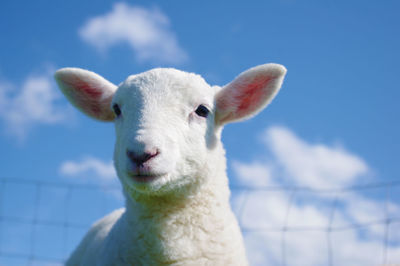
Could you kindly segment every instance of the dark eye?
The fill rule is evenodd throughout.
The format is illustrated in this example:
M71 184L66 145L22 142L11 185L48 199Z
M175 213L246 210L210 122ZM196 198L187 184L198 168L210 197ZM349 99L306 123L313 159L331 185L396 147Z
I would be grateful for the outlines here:
M121 111L119 105L118 104L114 104L112 107L114 112L117 117L121 115Z
M210 112L208 108L203 105L199 105L197 109L196 108L195 113L199 116L207 118L206 117L208 116L209 112Z

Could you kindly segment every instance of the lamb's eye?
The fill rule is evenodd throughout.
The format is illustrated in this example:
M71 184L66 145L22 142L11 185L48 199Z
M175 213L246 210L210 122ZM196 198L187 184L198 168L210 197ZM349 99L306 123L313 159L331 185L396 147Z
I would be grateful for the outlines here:
M114 112L117 117L121 115L121 111L119 105L118 104L114 104L112 107L114 111Z
M208 108L203 105L199 105L197 109L196 108L195 113L199 116L207 118L206 117L208 116L209 112L210 112Z

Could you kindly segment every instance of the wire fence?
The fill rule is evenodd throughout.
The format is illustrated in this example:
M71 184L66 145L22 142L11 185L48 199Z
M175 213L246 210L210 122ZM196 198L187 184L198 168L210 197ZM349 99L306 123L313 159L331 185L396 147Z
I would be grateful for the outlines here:
M249 258L251 265L393 265L400 262L400 180L331 189L320 189L290 186L254 187L232 186L232 206L237 216L243 232ZM62 183L6 178L0 178L0 265L61 265L79 242L92 223L114 209L123 206L123 199L119 185L110 186Z
M280 249L277 253L280 261L273 261L268 264L262 264L268 261L266 257L259 265L389 265L400 265L400 179L386 182L380 182L337 188L315 188L295 186L281 186L252 188L238 187L232 187L232 190L244 194L236 211L237 216L244 234L249 233L261 234L266 233L278 233L280 236L271 241L265 238L263 243L259 243L260 251L267 249L264 244L278 245ZM255 214L250 214L250 219L256 219L257 215L264 222L263 226L251 224L246 226L246 209L250 203L250 199L256 193L275 193L280 192L288 197L286 201L278 201L281 212L272 214L262 215L263 208L255 209ZM291 213L298 210L305 206L325 209L325 219L314 224L298 223L299 213L290 219ZM296 255L293 249L304 250L298 245L306 245L310 245L309 251L319 253L319 258L303 258L307 254L301 253ZM335 255L335 242L334 236L341 233L351 235L336 244L336 246L344 244L350 247L347 253L339 248ZM291 242L287 235L303 232L301 241ZM319 242L312 243L308 238L311 233L318 233L322 236ZM303 211L300 218L311 220L317 220L316 215L310 215ZM281 219L271 225L267 220L280 215ZM340 217L335 222L335 216L342 216L346 213L352 212L348 218ZM307 195L309 202L300 199L300 194ZM356 213L358 208L364 209L362 214ZM370 246L358 248L357 246L366 244ZM359 201L353 206L344 206L355 203L351 201ZM268 202L268 197L263 198L264 203ZM266 211L272 206L267 205L264 209ZM376 232L376 227L380 227L380 233ZM361 236L363 230L367 235ZM265 253L265 257L272 254ZM357 238L352 238L355 234Z

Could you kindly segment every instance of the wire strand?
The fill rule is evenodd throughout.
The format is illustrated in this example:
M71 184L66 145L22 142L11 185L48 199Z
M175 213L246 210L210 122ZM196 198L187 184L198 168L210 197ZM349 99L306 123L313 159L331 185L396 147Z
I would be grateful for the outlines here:
M354 230L370 229L375 226L383 226L382 249L382 264L386 266L388 262L391 237L390 226L400 223L400 217L391 217L390 206L394 187L400 188L400 180L389 180L391 181L362 184L338 188L319 188L299 186L273 186L259 187L231 186L232 191L240 194L236 213L243 233L254 233L258 234L269 233L280 233L280 245L281 265L291 265L288 261L288 233L303 232L307 233L320 232L325 234L326 247L327 251L326 256L327 265L335 266L335 253L332 236L338 233ZM13 178L0 178L0 264L2 259L24 259L28 265L33 264L37 265L39 262L56 263L62 264L72 248L68 243L73 240L71 233L75 230L85 231L89 228L90 224L75 222L74 215L71 211L73 207L73 193L78 190L85 189L96 191L119 191L121 187L86 184L75 184ZM348 192L373 190L374 189L381 189L385 191L384 204L383 208L384 216L380 219L375 218L368 221L335 225L334 221L344 194ZM245 209L250 203L251 193L258 192L274 192L272 191L286 192L288 196L287 206L285 206L283 225L251 227L243 223L246 213ZM319 226L294 226L289 224L289 219L294 205L299 203L295 199L301 193L316 193L324 196L323 200L329 200L327 219L327 224ZM18 186L31 186L34 191L33 201L26 203L32 205L33 211L32 217L22 217L6 213L7 205L5 193L9 185ZM40 237L38 230L38 226L51 226L60 230L61 240L60 246L62 250L56 257L46 256L37 253ZM63 201L59 208L64 208L62 217L58 219L40 217L39 209L42 210L43 198L44 191L48 189L59 189L62 188L66 193L62 195ZM28 249L12 250L5 248L6 239L5 224L19 225L30 229ZM103 215L107 208L108 202L106 198L102 198L98 210ZM400 239L393 239L399 243Z

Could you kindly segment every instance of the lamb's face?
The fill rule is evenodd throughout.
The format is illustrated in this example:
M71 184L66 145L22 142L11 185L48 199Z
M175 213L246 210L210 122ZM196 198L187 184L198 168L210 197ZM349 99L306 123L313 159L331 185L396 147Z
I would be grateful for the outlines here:
M209 178L219 178L214 174L224 168L224 159L223 150L220 144L220 130L225 123L246 119L259 112L269 103L279 90L286 71L284 67L274 64L267 64L248 69L223 88L210 86L199 76L172 69L156 69L137 75L131 76L118 87L93 72L75 68L67 68L57 71L55 77L62 91L71 103L88 115L102 121L114 121L117 134L114 158L117 172L126 190L147 194L157 194L180 190L190 184L202 184Z
M156 69L137 75L131 76L119 86L110 106L115 113L116 142L114 156L115 166L119 177L126 188L133 189L142 193L163 193L178 189L204 178L204 167L213 156L210 156L218 145L219 138L214 126L214 96L218 88L210 86L199 76L171 69Z

